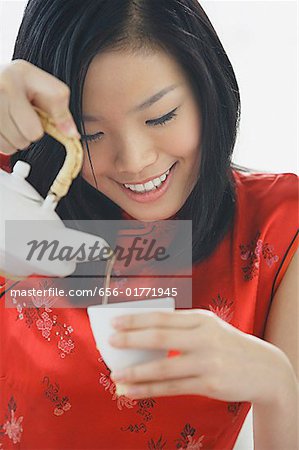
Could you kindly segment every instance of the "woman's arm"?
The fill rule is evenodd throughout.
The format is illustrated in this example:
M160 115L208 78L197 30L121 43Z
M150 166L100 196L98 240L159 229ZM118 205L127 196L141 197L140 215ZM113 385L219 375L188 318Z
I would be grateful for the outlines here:
M279 371L280 375L275 398L273 398L273 403L265 405L254 403L253 408L254 450L279 450L283 449L292 450L296 450L299 448L298 427L298 413L299 409L298 380L299 377L298 366L298 261L299 255L297 250L279 287L274 297L268 318L264 337L267 341L273 344L282 350L281 365L278 363L274 370ZM274 374L273 379L277 379ZM273 381L269 379L269 384Z
M297 382L293 364L296 358L295 344L296 336L296 263L294 258L276 293L268 320L266 336L266 340L247 334L226 322L210 311L200 309L189 311L159 312L118 316L118 323L114 323L117 332L109 338L110 345L120 348L127 348L161 350L177 349L180 356L156 360L131 367L119 372L111 372L111 378L124 389L123 394L134 399L161 396L188 395L201 395L225 401L248 401L254 404L254 437L256 450L298 450L296 439L297 411L296 399L297 395ZM284 339L287 332L288 338Z

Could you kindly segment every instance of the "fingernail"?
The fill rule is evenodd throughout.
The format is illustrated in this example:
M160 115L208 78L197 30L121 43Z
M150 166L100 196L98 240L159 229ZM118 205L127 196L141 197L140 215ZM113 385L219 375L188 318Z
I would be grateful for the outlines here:
M144 396L145 396L145 391L143 387L139 387L136 386L132 387L126 387L126 393L125 395L129 397Z
M114 381L118 381L125 380L126 376L125 378L125 372L123 371L115 371L117 372L112 372L110 375L110 376Z
M127 386L122 384L116 384L116 392L117 396L126 395L127 391Z

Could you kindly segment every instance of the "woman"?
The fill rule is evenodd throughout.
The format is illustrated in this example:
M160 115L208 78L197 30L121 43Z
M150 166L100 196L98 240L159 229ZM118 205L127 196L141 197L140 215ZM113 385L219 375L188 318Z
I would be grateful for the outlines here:
M113 219L130 218L146 221L170 219L192 219L193 235L193 311L146 315L118 323L114 345L122 347L178 349L177 356L130 369L126 374L110 373L95 347L85 309L59 309L38 306L33 310L14 298L16 309L2 309L5 337L2 341L3 368L2 379L1 442L4 448L73 449L146 449L198 448L232 449L248 411L253 403L255 448L296 449L296 403L297 383L295 323L295 272L298 220L296 215L298 179L294 174L263 174L243 172L231 163L239 119L240 105L238 86L229 60L207 16L196 0L112 0L62 1L56 0L30 0L27 6L17 39L12 64L2 69L0 78L2 87L0 143L3 167L9 170L18 159L29 161L33 168L29 180L44 196L62 163L61 145L44 135L33 105L49 113L60 129L69 135L80 134L85 151L83 169L67 196L59 203L58 212L63 219ZM121 398L115 395L115 382L125 383L129 389ZM16 359L9 358L12 342ZM9 283L5 286L6 296L10 296Z

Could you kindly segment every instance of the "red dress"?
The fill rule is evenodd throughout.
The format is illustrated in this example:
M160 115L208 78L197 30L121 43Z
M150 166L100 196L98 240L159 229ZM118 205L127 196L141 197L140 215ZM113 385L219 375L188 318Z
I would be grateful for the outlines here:
M0 300L1 367L0 372L0 449L54 450L69 449L107 450L208 449L227 450L232 449L251 405L247 402L220 401L197 395L149 398L140 400L132 400L124 396L116 397L115 385L110 378L110 373L95 345L86 310L74 308L62 309L37 305L36 308L26 308L26 300L14 299L15 308L4 308L4 297L10 295L9 289ZM237 209L234 226L207 260L193 267L192 287L193 291L193 308L204 308L212 311L226 321L245 332L262 338L271 301L298 246L298 176L292 173L274 174L247 174L233 170L236 181ZM6 291L13 282L8 282L1 290ZM6 165L3 157L2 168Z

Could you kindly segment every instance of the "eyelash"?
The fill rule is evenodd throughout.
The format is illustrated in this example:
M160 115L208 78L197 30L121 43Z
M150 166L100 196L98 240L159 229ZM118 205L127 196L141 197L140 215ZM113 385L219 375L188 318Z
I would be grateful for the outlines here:
M177 115L175 112L177 109L176 107L175 109L171 111L165 115L161 117L156 119L148 120L144 122L150 126L162 126L166 125L166 123L174 119ZM95 142L100 140L104 133L103 132L99 132L92 135L83 135L82 134L81 139L86 142Z
M164 125L171 120L177 115L175 112L177 109L176 107L175 109L171 111L165 115L159 118L151 120L147 120L146 123L149 124L150 124L150 126Z

